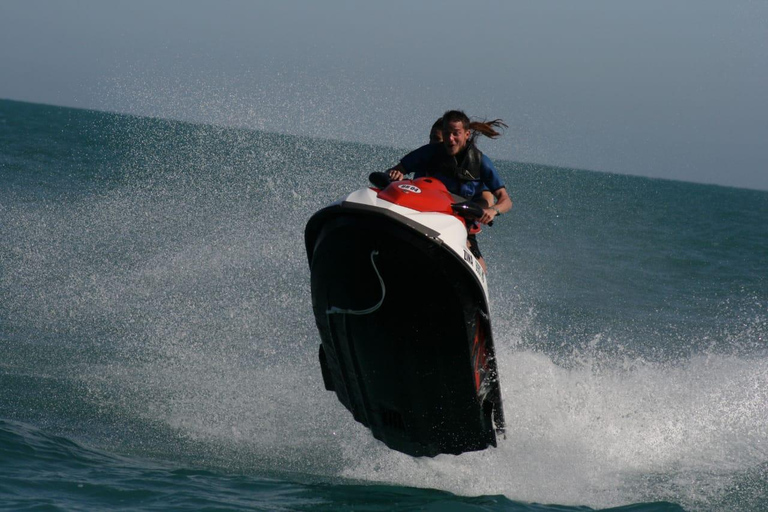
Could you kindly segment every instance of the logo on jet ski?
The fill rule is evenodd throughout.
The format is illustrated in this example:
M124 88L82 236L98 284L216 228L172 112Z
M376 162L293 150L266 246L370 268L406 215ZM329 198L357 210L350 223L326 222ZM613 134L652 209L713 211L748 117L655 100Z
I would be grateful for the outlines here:
M407 184L401 184L397 187L407 192L410 192L418 194L421 193L421 189L418 187L413 185Z

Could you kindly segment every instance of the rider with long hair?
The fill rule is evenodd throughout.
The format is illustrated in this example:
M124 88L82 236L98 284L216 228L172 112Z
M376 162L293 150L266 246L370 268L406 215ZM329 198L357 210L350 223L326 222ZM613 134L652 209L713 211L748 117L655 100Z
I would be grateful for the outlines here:
M445 113L442 118L442 144L428 144L417 149L404 156L398 165L389 170L389 177L394 180L401 180L405 174L413 172L415 178L431 176L443 182L450 192L469 200L474 200L483 206L483 215L477 220L483 224L488 224L496 217L512 209L512 202L497 171L488 157L478 150L475 144L476 138L481 135L493 139L501 135L498 130L508 126L499 119L488 121L473 121L462 111L452 110ZM473 234L467 238L470 250L485 268L485 263ZM482 191L488 189L496 199L496 205L490 205L482 197Z

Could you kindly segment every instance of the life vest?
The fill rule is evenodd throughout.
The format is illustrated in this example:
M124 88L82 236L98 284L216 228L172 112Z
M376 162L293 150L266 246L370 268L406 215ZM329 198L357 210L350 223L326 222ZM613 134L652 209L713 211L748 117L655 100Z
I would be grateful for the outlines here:
M429 166L430 170L428 175L442 174L452 177L462 181L479 181L481 178L481 167L483 155L470 141L465 150L460 163L454 155L448 155L446 151L437 151L432 161Z

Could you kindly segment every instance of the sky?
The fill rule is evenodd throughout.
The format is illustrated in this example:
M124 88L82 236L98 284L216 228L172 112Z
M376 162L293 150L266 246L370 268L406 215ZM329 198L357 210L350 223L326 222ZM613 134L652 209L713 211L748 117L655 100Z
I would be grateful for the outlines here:
M764 0L568 0L473 0L391 0L375 2L362 0L209 0L0 0L0 98L169 118L397 147L407 151L426 142L430 125L446 110L457 108L478 119L502 118L510 126L499 140L482 142L481 149L492 158L704 183L768 190L768 2Z

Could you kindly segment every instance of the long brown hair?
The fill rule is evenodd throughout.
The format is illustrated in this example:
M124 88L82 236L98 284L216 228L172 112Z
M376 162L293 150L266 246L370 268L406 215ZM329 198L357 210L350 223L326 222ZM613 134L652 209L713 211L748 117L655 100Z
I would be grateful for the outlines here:
M502 135L497 129L507 128L509 126L500 119L496 119L489 121L472 121L463 111L457 110L449 110L442 116L443 130L452 122L461 122L464 127L472 132L470 139L473 143L478 135L482 135L489 138L494 139Z

